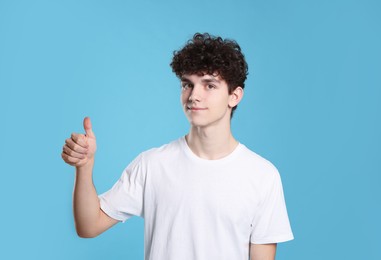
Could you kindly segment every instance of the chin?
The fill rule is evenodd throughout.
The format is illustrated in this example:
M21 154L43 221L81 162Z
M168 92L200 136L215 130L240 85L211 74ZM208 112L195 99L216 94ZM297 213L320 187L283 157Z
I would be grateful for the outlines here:
M195 127L204 127L208 125L208 123L200 121L201 120L195 120L189 119L190 126Z
M200 122L190 121L189 120L190 126L195 127L201 127L206 125Z

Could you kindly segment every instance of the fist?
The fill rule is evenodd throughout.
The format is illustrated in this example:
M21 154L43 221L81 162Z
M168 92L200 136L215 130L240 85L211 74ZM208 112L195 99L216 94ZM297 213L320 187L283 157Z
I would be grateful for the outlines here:
M94 157L96 150L96 139L92 129L90 118L86 117L83 122L84 129L86 134L81 134L73 133L70 138L66 139L61 156L64 161L70 165L77 167L81 167L93 162Z

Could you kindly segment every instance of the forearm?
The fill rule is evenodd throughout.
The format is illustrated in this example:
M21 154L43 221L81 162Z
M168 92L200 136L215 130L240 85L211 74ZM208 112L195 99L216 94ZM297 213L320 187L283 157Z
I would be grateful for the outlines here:
M84 237L93 237L99 234L96 229L97 225L100 215L100 206L98 196L95 189L92 178L92 173L94 162L93 160L81 167L76 167L76 176L74 188L73 199L73 207L75 223L76 229L79 236Z

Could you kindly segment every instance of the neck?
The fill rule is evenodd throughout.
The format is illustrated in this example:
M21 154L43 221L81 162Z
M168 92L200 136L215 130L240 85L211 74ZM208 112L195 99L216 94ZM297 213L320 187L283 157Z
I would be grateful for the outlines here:
M194 154L201 158L206 159L213 160L220 159L230 154L237 147L238 143L233 136L229 127L223 129L219 129L210 127L206 128L191 126L190 131L186 138L188 145Z

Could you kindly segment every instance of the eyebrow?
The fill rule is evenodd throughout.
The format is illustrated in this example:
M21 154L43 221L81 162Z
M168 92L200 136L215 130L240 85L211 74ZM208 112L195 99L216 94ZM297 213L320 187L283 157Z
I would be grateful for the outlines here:
M208 78L200 80L204 83L220 83L220 81L214 78ZM191 82L191 83L193 82L189 79L185 77L181 77L180 80L183 82Z
M190 80L184 77L182 77L179 79L183 82L192 82Z
M214 78L208 78L206 79L202 79L202 82L208 83L212 82L210 83L220 83L220 81Z

